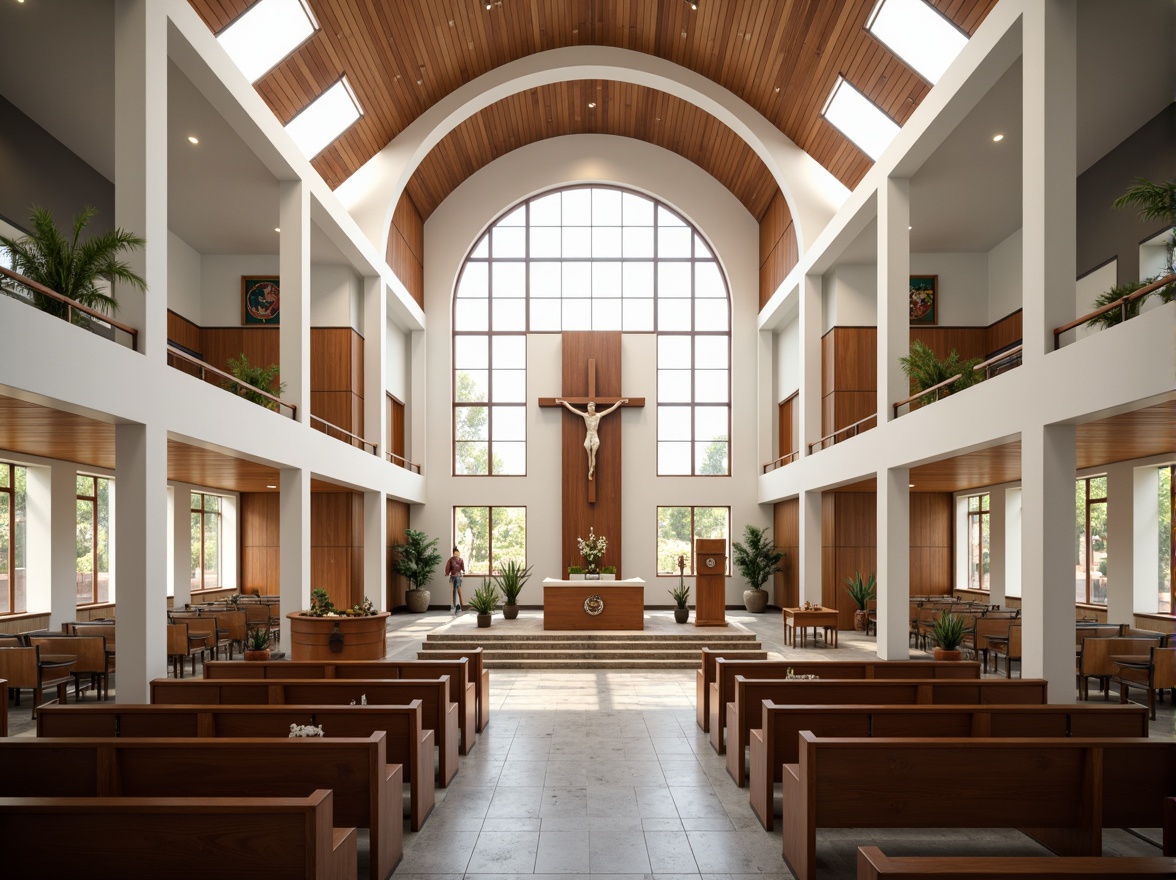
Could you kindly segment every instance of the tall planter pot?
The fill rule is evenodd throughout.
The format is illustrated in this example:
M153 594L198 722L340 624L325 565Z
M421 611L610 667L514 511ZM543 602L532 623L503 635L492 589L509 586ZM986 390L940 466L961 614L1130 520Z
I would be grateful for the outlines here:
M491 614L476 614L476 622L477 628L489 628L491 624L492 616Z
M689 608L674 608L674 618L677 623L684 624L688 622L689 618Z
M854 628L857 633L865 633L866 631L868 616L868 611L859 609L854 611Z
M408 610L413 613L425 613L429 607L431 595L428 590L420 589L410 589L405 594Z
M516 604L504 604L502 607L503 615L504 619L509 620L517 619L519 612L519 606Z
M764 613L767 607L768 595L767 591L762 589L748 590L743 593L746 610L752 613Z

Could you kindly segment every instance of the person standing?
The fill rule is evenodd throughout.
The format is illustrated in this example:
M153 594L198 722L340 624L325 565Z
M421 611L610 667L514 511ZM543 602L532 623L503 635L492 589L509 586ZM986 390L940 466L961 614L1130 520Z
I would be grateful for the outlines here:
M461 584L465 569L464 563L459 547L454 546L452 555L446 564L445 573L450 579L452 586L452 610L454 617L461 611L463 602L461 592Z

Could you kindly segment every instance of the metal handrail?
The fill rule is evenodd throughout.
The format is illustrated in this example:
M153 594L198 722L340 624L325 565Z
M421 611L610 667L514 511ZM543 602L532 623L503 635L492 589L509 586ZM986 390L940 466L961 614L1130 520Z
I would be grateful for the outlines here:
M950 386L962 377L964 373L958 373L954 376L892 404L894 413L897 417L899 408L931 394L935 394L936 400L941 399L940 391ZM990 367L1008 360L1020 359L1023 349L1023 343L998 354L978 364L973 368L974 372L984 371L987 379L990 375Z
M83 326L74 323L72 314L76 311L113 328L127 333L130 337L132 350L137 352L137 330L113 319L99 311L86 306L43 285L0 265L0 275L11 279L17 283L41 295L62 303L66 309L66 314L60 317L75 326ZM20 296L13 297L30 305L36 306L36 304Z
M837 430L821 438L813 443L808 444L809 454L824 448L826 441L833 440L834 445L837 441L832 438L842 434L847 434L847 436L855 436L861 432L857 430L860 426L867 422L872 420L876 422L877 414L875 413L867 416L850 425ZM851 431L855 432L852 435L847 433Z
M410 461L404 457L388 451L386 455L387 460L393 464L409 470L415 473L421 473L421 465Z
M266 407L280 412L284 409L289 410L290 419L296 417L296 405L284 401L280 398L253 386L249 386L229 373L212 366L169 344L168 349L169 364L174 365L173 361L180 361L191 365L200 370L200 374L197 378L207 381L205 374L209 373L219 378L236 384L240 390L236 393L240 396L246 393L258 394L276 407Z
M313 428L317 425L321 426L321 430L329 436L342 440L352 446L356 446L373 455L377 454L377 445L334 424L312 414L310 420ZM344 436L338 438L333 432Z
M765 473L793 462L797 460L799 456L799 451L794 451L778 458L771 462L764 464L761 472Z
M1118 299L1086 315L1054 329L1054 350L1060 348L1060 337L1063 333L1087 323L1092 320L1117 308L1121 310L1121 321L1129 320L1132 316L1128 314L1127 307L1130 303L1176 281L1176 274L1169 274L1163 278Z

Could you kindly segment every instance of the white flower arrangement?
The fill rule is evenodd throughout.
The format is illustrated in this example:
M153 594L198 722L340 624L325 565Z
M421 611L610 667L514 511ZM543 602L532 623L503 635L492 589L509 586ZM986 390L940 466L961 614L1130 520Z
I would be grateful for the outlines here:
M590 529L589 539L577 538L578 546L580 552L587 564L588 571L593 573L596 569L596 564L605 554L607 547L607 538L603 536L595 536L594 530Z
M291 724L290 729L289 738L300 738L321 737L325 736L322 726L304 725Z
M359 705L367 705L366 693L361 696ZM352 700L349 705L357 705L356 701Z

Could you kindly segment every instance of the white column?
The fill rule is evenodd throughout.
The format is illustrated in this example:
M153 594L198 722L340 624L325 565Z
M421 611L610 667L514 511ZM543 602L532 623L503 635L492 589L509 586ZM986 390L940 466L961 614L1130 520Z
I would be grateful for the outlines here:
M774 461L777 457L778 445L773 444L773 438L779 422L778 407L774 392L775 382L774 360L775 356L775 334L771 331L759 331L757 335L757 395L756 399L758 464Z
M1075 589L1074 584L1074 513L1076 434L1074 425L1028 425L1022 432L1022 675L1026 678L1043 678L1048 681L1050 702L1072 702L1074 698Z
M310 411L310 214L309 189L300 181L281 181L279 194L281 309L280 334L280 381L286 385L283 400L296 406L297 421L309 425Z
M149 681L167 674L166 645L166 477L167 443L166 431L161 424L120 424L115 427L116 451L116 491L112 521L117 522L120 539L113 548L117 555L117 573L118 703L149 703Z
M377 454L382 461L386 461L389 439L387 435L386 368L387 298L382 278L369 276L363 279L364 341L364 438L377 444Z
M799 315L798 319L800 356L799 361L799 456L809 455L809 444L818 441L823 435L822 416L822 368L821 345L822 311L822 277L818 275L805 275L801 282L799 296Z
M1005 597L1022 597L1022 491L1020 487L1006 489L1005 517L1006 521L1005 540Z
M1107 618L1108 622L1134 624L1135 598L1135 555L1132 548L1135 529L1134 468L1128 463L1117 463L1107 466ZM1139 611L1152 610L1145 606L1139 606Z
M1109 543L1110 553L1108 570L1112 577L1117 578L1116 556L1129 553L1133 556L1132 571L1134 608L1141 612L1155 612L1158 608L1160 586L1158 560L1160 548L1158 495L1159 489L1159 466L1151 465L1132 469L1133 531L1126 537L1131 543L1125 547L1115 542L1122 540L1121 530L1109 524L1109 529L1114 530ZM1108 518L1115 516L1114 501L1108 497ZM1111 580L1112 589L1115 581Z
M48 609L52 612L52 561L54 545L52 531L52 472L50 468L29 466L26 470L25 544L25 608L30 612L41 612Z
M138 349L150 359L163 364L166 358L168 220L167 215L167 23L165 5L145 0L119 0L115 3L114 102L115 152L115 225L146 239L146 248L126 253L123 259L148 282L146 295L126 285L116 285L119 308L116 318L138 330Z
M380 491L364 491L364 594L373 601L378 610L388 610L386 548L387 536L386 532L387 506L384 493Z
M1022 146L1023 276L1024 363L1032 363L1054 349L1053 329L1074 318L1076 196L1077 84L1076 64L1077 4L1070 0L1041 0L1023 5L1023 142Z
M50 518L51 522L50 611L50 629L59 629L62 623L77 619L77 467L73 463L58 461L51 466Z
M881 660L903 660L909 658L910 546L910 507L909 468L892 468L877 473L877 507L876 546L878 587L877 610L878 615L877 638L877 653Z
M1006 592L1006 553L1008 530L1007 515L1008 511L1007 498L1008 491L1006 487L998 487L989 492L989 531L990 539L989 572L990 602L995 605L1004 606Z
M878 191L877 286L877 422L880 426L894 418L893 403L908 397L910 384L902 370L899 358L908 354L910 346L909 291L910 261L909 246L910 203L909 180L888 178Z
M426 443L427 413L426 403L428 392L426 384L426 335L424 331L411 331L409 340L410 354L408 385L411 390L410 399L405 402L406 433L410 439L410 447L405 450L405 457L410 461L420 465L422 472L426 472L426 461L428 454ZM434 462L434 466L448 468L452 465L451 461Z
M966 588L970 582L970 570L968 558L968 544L969 540L968 525L968 497L960 495L954 498L953 519L954 543L955 550L953 563L955 588L960 589Z
M284 614L308 608L310 597L310 472L300 468L282 468L280 472L280 546L279 550L280 580L280 604L283 612L280 636L281 646L289 655L290 647L290 624Z
M173 608L182 609L191 601L191 541L192 537L191 510L191 488L186 484L173 484L173 513L171 525L174 548L172 563L173 591Z
M820 605L822 594L822 555L823 551L822 530L822 493L818 491L805 491L800 494L799 505L799 536L800 552L798 600L802 606L806 600Z

